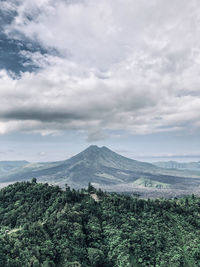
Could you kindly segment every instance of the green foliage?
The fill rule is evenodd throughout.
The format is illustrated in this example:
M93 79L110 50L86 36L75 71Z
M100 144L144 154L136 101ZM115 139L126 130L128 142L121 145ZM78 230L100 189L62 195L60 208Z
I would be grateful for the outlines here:
M193 196L181 199L167 200L143 200L131 196L105 193L89 184L88 189L79 191L71 190L66 184L66 189L62 190L57 186L50 186L46 184L40 184L35 181L29 182L23 182L8 186L0 191L0 267L29 267L33 266L52 267L142 267L150 266L161 267L171 266L175 267L200 266L200 198ZM98 202L91 196L95 193L98 197Z
M139 185L145 187L160 188L170 188L170 185L169 184L156 181L143 177L140 177L140 178L133 182L133 184Z
M36 178L32 178L31 182L33 183L37 183L37 179Z

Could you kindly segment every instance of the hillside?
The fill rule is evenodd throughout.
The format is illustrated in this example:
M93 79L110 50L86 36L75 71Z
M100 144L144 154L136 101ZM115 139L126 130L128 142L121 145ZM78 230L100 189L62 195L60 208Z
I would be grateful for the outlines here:
M164 189L175 190L173 194L175 197L176 193L176 190L190 190L180 194L189 194L191 190L196 190L200 189L200 176L191 172L165 169L158 167L152 164L138 161L124 157L116 153L105 147L90 146L85 150L71 158L63 161L42 163L28 163L19 168L10 171L0 176L0 181L3 185L17 181L29 180L33 177L37 178L40 182L46 182L59 185L63 188L66 183L72 187L77 189L87 186L89 182L93 183L96 187L100 187L111 190L118 186L120 192L120 184L132 191L136 188L140 189L143 188L150 187L154 190ZM148 183L140 181L150 181Z
M39 184L34 180L30 182L23 182L8 186L0 191L0 267L7 267L92 267L127 267L138 266L142 267L151 266L172 266L176 267L181 266L198 267L200 262L200 232L199 228L200 222L200 198L192 197L170 200L143 200L127 195L110 194L94 189L91 185L86 189L79 191L72 190L68 187L63 191L57 186L50 186L46 184Z

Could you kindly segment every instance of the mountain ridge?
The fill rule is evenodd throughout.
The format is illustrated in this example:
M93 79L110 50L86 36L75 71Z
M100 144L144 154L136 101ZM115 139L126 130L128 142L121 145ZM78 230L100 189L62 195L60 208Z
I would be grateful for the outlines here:
M200 161L192 162L182 162L174 161L170 160L172 161L163 161L155 162L154 165L158 167L172 169L176 169L193 170L199 170L200 172Z
M149 186L161 188L169 188L185 190L189 188L199 187L200 183L200 175L185 172L185 171L170 170L161 168L150 163L142 162L124 157L104 146L100 147L92 145L81 152L66 160L53 162L28 163L21 167L0 175L0 183L12 183L18 181L30 180L33 177L37 178L39 182L46 182L63 186L66 184L76 189L86 187L90 181L92 183L98 187L111 187L122 184L127 186L128 188L132 186L142 186L144 187Z

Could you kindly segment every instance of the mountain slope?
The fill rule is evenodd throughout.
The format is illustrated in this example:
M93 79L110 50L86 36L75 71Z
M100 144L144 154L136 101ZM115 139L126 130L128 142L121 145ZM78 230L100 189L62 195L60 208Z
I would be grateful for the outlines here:
M1 181L9 181L23 179L21 180L29 179L33 176L42 180L51 180L57 182L64 180L70 184L77 187L79 184L83 186L87 185L89 181L100 183L109 184L122 182L126 182L130 175L130 172L155 172L158 168L151 164L147 163L140 162L123 157L105 147L100 148L96 146L90 146L90 147L73 157L67 160L58 162L48 163L42 163L28 164L24 166L21 170L13 173L9 173L8 175L1 178Z
M39 181L57 184L64 186L66 183L75 188L79 188L87 186L89 182L96 184L96 186L110 186L120 184L132 184L139 179L143 181L150 180L154 182L149 184L155 185L155 181L156 181L158 185L165 184L165 188L167 187L183 189L190 187L197 187L200 183L200 179L196 178L185 178L185 172L177 171L173 171L161 168L149 163L140 162L135 160L129 159L118 154L105 147L90 146L90 147L78 154L68 160L48 163L39 163L29 164L10 172L0 176L0 182L10 182L26 180L36 177Z

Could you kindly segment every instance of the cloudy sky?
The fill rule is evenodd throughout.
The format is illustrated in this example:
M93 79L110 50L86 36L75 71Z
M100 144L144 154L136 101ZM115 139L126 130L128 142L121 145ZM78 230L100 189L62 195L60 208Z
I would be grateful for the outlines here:
M175 0L171 1L159 0L46 0L0 0L0 160L26 159L32 161L43 161L64 159L82 150L91 144L105 145L122 154L133 158L158 160L158 158L200 160L200 0Z

